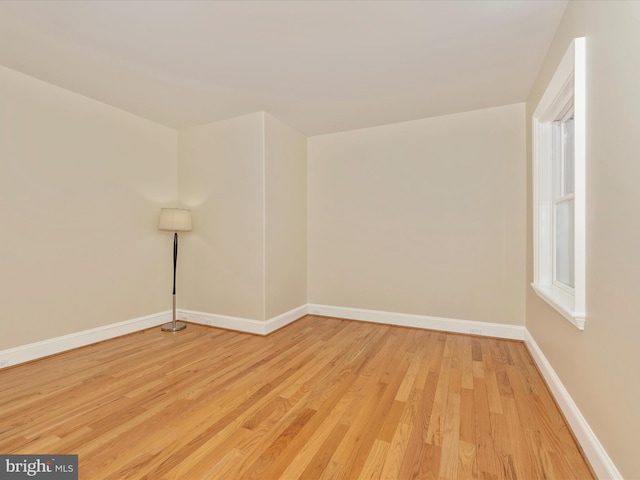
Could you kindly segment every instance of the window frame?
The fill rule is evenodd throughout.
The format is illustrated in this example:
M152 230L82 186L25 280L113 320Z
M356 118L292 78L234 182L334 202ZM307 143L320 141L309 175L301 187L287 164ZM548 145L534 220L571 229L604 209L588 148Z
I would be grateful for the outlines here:
M586 111L585 84L585 38L576 38L571 43L546 89L532 116L533 188L534 277L532 287L538 295L580 330L584 329L586 318L585 291L586 283L586 262L585 237L586 201L585 115ZM573 223L574 235L573 251L574 281L573 289L555 280L555 233L553 160L553 122L564 118L572 108L574 119L574 219Z

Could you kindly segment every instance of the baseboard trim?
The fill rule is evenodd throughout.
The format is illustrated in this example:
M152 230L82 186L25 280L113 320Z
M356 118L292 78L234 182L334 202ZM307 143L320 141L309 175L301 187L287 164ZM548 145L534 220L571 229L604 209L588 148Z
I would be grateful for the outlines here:
M267 335L293 322L309 313L318 315L410 327L522 340L524 336L524 327L490 323L361 309L313 304L305 304L265 321L186 310L178 310L177 315L180 319L195 323L260 335ZM0 351L0 369L41 358L163 324L171 321L171 311L166 311L74 333Z
M238 317L221 315L182 309L178 311L177 316L181 319L189 322L237 331L261 335L267 335L289 324L302 317L308 313L308 308L306 304L264 321Z
M325 316L393 325L475 335L520 340L524 340L525 327L523 326L475 321L392 312L313 304L308 304L308 313Z
M309 305L305 304L270 319L266 323L266 334L271 333L295 321L308 314L308 306Z
M0 368L3 368L23 363L102 341L160 325L171 321L171 310L99 327L16 347L0 351Z
M567 390L531 334L526 329L524 341L538 367L546 381L566 419L598 478L602 479L623 480L622 476L575 403Z

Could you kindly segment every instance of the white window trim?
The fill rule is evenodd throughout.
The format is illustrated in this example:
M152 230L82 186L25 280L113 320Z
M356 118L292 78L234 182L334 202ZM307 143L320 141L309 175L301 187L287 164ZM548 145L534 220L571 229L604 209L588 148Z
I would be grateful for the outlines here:
M586 104L585 89L585 38L576 38L572 42L559 65L532 117L533 140L532 145L533 151L534 277L532 287L538 295L580 330L584 329L586 317L585 298L586 274L585 223L586 219L585 202L586 197L585 118ZM551 188L551 122L561 114L561 110L570 102L572 95L574 107L575 159L574 234L574 287L572 292L555 285L553 281L553 240Z

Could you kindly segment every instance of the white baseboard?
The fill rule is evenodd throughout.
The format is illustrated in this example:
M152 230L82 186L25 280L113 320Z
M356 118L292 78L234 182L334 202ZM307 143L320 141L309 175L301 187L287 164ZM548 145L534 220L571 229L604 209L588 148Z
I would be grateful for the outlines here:
M309 305L305 304L270 319L266 323L266 332L267 334L275 331L295 321L308 314L308 306Z
M167 311L141 317L53 338L0 351L0 368L8 367L84 346L149 328L171 321L172 316L171 311Z
M525 343L554 396L558 404L598 478L602 480L623 480L622 476L600 442L559 378L528 330L525 334Z
M262 335L266 335L287 325L300 318L308 313L307 305L305 304L265 321L207 313L180 309L177 314L177 317L183 320L195 323L248 333Z
M409 327L434 330L510 339L524 340L525 326L483 322L437 317L391 312L344 307L329 306L325 305L309 304L307 313L332 317Z
M360 309L312 304L305 304L265 321L179 309L177 313L178 318L195 323L260 335L266 335L287 325L309 313L319 315L418 328L464 333L522 340L524 336L524 327L489 323ZM167 311L95 328L0 351L0 368L11 366L134 332L166 323L171 321L171 311Z

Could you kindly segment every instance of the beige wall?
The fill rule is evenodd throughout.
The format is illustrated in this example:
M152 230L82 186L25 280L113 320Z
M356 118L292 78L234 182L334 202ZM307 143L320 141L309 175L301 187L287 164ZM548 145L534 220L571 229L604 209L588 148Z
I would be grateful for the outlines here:
M179 132L179 170L178 181L181 203L193 209L194 226L192 232L181 236L179 305L185 309L257 320L266 320L306 303L306 138L270 115L259 112L228 120L185 129Z
M637 369L640 364L640 351L637 340L640 336L639 310L640 234L640 160L637 136L640 131L640 27L640 2L585 2L571 1L527 103L527 132L528 142L527 171L531 172L531 115L572 38L586 36L587 94L586 110L587 212L586 240L587 258L586 326L583 332L579 331L527 288L527 327L551 364L624 478L640 478L640 461L636 451L636 440L640 425L640 386ZM531 234L532 225L531 182L529 177L528 214L527 282L533 278Z
M520 325L524 325L525 231L525 164L524 103L397 124L309 138L309 187L308 210L309 302L322 304Z
M306 137L270 115L265 113L265 235L266 319L271 318L307 303L307 247L307 141Z
M178 300L179 307L202 312L260 320L264 319L264 217L263 206L264 194L263 169L264 147L263 136L264 114L260 112L227 120L181 130L179 134L179 161L178 184L182 204L192 209L194 231L181 235L179 264L180 278Z
M0 254L0 349L16 346L134 318L170 309L170 264L158 261L170 254L169 246L156 228L159 208L176 202L176 164L177 136L175 131L0 66L0 222L2 234Z

